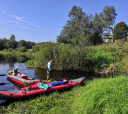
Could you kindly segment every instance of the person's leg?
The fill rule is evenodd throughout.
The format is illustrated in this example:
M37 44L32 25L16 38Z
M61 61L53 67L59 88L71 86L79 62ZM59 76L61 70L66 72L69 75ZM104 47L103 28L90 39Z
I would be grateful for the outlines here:
M47 75L47 80L49 80L49 75Z
M48 68L47 73L47 80L49 80L50 70Z

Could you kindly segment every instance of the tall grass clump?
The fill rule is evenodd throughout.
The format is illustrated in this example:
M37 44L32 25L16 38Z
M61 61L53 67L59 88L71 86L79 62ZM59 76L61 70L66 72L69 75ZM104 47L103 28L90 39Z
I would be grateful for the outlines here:
M82 48L81 50L81 48L76 46L75 49L73 46L65 44L59 44L48 42L50 43L44 44L42 44L40 48L40 51L35 54L34 61L34 66L46 68L47 66L48 60L49 62L52 58L53 59L54 69L63 70L83 70L81 71L85 70L87 65L86 66L87 60L87 54L88 50L86 48ZM33 63L29 61L28 64L28 66L30 62L30 64Z
M95 67L99 68L100 66L101 65L106 64L108 67L110 65L113 59L112 57L112 53L105 52L104 50L100 51L96 50L96 51L90 54L91 58L92 66Z

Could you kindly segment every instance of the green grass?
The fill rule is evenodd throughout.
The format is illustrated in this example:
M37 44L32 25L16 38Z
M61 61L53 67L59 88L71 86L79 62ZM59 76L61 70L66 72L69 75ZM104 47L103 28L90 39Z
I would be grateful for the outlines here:
M1 107L1 112L3 109L3 111L15 114L16 113L26 112L24 113L27 114L36 114L34 113L42 114L46 114L44 113L51 114L98 114L127 114L128 112L128 77L124 76L120 76L120 77L104 79L96 79L92 81L86 82L86 86L80 86L76 87L70 91L67 91L63 93L54 92L49 95L45 95L38 97L34 98L36 99L31 99L28 101L21 101L13 103L6 107Z
M121 75L121 77L106 79L98 79L91 82L82 90L84 91L82 95L73 103L78 105L73 105L72 109L72 113L73 112L77 114L84 114L82 113L89 114L118 114L124 114L128 113L128 108L127 110L128 102L128 77L122 77Z

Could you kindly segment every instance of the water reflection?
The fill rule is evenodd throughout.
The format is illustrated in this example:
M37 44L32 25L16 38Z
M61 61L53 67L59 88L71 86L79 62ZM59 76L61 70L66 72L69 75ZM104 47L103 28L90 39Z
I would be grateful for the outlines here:
M7 72L7 70L11 70L15 67L17 66L18 68L18 72L26 74L28 76L33 77L44 80L46 79L46 69L40 68L27 68L25 64L26 61L30 59L29 58L25 56L8 55L7 55L0 55L0 73L2 77L2 74L6 74ZM84 73L80 72L76 72L62 71L52 70L52 72L50 78L54 80L58 80L57 81L64 79L62 78L69 79L73 79L78 78L82 76L90 77L90 74L86 74L83 72Z
M85 77L86 76L88 78L93 78L92 75L93 77L92 73L91 76L89 73L81 72L73 72L69 71L71 72L67 71L62 71L52 70L50 77L52 80L56 80L59 81L63 79L69 79L67 80L74 79L81 77ZM40 68L34 68L35 76L37 78L44 80L46 80L47 72L46 74L46 69Z
M15 55L14 55L10 54L12 55L8 54L4 55L0 54L0 64L3 65L8 64L10 68L14 68L14 64L18 62L21 63L26 63L24 62L30 59L30 58L27 57L23 55L22 56L20 55L21 56Z

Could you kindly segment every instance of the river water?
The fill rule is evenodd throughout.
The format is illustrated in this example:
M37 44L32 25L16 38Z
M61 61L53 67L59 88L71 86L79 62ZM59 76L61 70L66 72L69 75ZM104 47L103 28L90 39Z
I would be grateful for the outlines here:
M6 81L7 77L7 72L8 70L12 70L13 68L18 67L18 72L23 73L30 77L36 77L34 78L45 80L46 78L46 69L40 68L27 68L25 64L26 61L30 59L24 56L20 56L4 55L0 55L0 90L5 90L14 89L16 88L12 87L12 85L7 79ZM68 79L70 79L68 80L73 79L85 76L88 78L93 78L92 74L87 74L79 72L73 72L65 71L67 72L61 71L52 70L52 72L50 78L50 79L59 81L60 80L64 79L63 78ZM0 104L6 100L0 100Z

